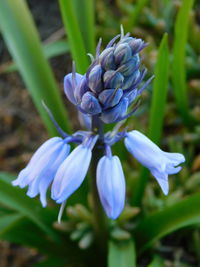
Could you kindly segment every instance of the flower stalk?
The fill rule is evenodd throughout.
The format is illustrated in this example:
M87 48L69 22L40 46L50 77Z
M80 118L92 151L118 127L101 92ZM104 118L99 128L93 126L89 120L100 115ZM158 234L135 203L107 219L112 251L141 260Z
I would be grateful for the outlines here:
M95 146L93 150L93 155L91 163L91 180L90 178L91 191L93 210L93 220L96 237L101 254L102 259L105 259L106 255L107 247L107 239L108 235L107 222L105 214L102 208L101 202L100 202L95 176L96 178L96 173L97 165L99 161L103 154L103 148L104 150L103 143L104 136L103 129L103 123L99 118L98 116L93 116L92 121L92 129L94 133L99 135L99 139Z

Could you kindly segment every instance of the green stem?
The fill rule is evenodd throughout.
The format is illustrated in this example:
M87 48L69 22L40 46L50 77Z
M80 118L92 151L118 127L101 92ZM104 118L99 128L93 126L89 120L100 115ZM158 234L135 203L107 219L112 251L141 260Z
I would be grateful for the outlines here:
M101 253L100 257L104 263L106 262L107 246L108 232L106 219L105 214L102 208L100 201L96 184L96 173L97 165L99 160L102 156L102 147L104 135L103 130L103 124L97 116L93 116L92 121L92 129L95 134L99 134L99 139L93 150L93 153L91 165L91 189L93 205L93 210L94 228L99 249ZM105 266L107 265L103 265L101 266Z

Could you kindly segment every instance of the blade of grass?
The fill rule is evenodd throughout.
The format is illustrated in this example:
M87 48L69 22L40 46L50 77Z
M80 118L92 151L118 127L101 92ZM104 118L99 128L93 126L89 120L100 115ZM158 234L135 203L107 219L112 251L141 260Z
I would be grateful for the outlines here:
M95 32L94 13L94 0L74 0L73 2L75 9L76 15L78 20L81 33L87 53L91 53L94 54L95 50Z
M136 267L136 262L135 247L133 241L129 240L131 241L116 242L110 241L109 244L108 266L109 267L128 267L128 266L132 267Z
M0 172L0 204L7 207L7 208L15 211L28 218L33 222L41 229L53 239L51 240L59 241L60 239L59 235L53 230L51 226L52 222L56 220L55 214L54 214L48 209L43 209L39 203L35 199L31 199L25 194L24 190L17 188L12 186L10 182L12 180L13 176L5 173Z
M67 34L71 52L72 56L76 63L77 70L78 72L84 74L89 64L89 57L87 56L87 52L85 48L84 42L80 31L79 25L74 6L72 0L59 0L60 9L62 16L65 28Z
M53 135L57 134L57 133L53 125L42 106L41 101L43 100L52 111L56 119L63 129L68 130L70 129L64 109L64 107L59 94L58 88L49 65L43 53L38 34L32 18L25 1L21 0L0 0L0 25L1 31L9 49L9 50L17 64L24 81L43 120L50 134Z
M149 247L157 240L166 235L183 227L184 227L200 223L200 211L199 207L200 199L200 193L197 193L173 205L151 215L143 219L136 228L134 232L135 234L137 248L141 251L145 250Z
M188 96L187 91L185 62L186 46L188 36L188 32L189 16L191 10L194 2L194 0L183 0L182 5L178 13L175 24L174 41L173 53L172 72L172 80L174 89L174 93L177 106L178 110L179 110L184 121L189 127L192 122L191 117L189 113Z
M141 14L142 11L146 4L147 4L148 0L138 0L132 12L129 14L127 24L126 23L125 28L126 32L132 31L132 30L135 26L137 23L138 19Z
M50 59L57 56L62 55L68 52L69 52L69 48L67 40L60 40L44 45L43 46L43 50L44 54L48 60L49 59ZM6 63L0 66L0 74L3 73L8 73L13 72L18 70L17 65L15 62L8 62L10 63Z
M165 106L167 95L168 82L169 64L168 38L167 32L163 37L159 48L157 61L155 69L155 78L153 84L153 88L152 101L150 111L150 119L148 135L151 140L159 145L163 126L164 113L165 111ZM147 169L142 167L141 173L140 174L140 178L134 191L132 202L133 205L140 205L144 192L146 184L148 179L149 173Z

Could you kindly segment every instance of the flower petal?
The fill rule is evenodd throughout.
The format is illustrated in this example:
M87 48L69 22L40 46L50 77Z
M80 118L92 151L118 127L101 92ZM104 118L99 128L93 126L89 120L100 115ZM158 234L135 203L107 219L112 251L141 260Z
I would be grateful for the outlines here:
M43 206L43 207L46 206L46 192L56 173L59 167L66 158L68 156L70 149L70 145L66 144L61 145L63 146L57 148L52 154L50 154L48 159L46 159L46 164L42 170L38 175L31 183L28 190L27 195L30 197L34 197L38 194L40 193L40 199Z
M74 92L75 88L73 88L72 75L72 73L67 74L64 78L64 91L66 95L70 102L74 104L75 106L76 104L76 100L74 96ZM79 84L83 77L84 76L77 73L75 75L75 83L74 87L75 87Z
M12 181L12 185L15 186L19 186L22 188L23 188L28 184L30 183L31 179L33 179L32 175L31 175L40 161L43 156L48 154L49 152L52 148L53 147L62 141L63 139L59 137L53 137L45 142L45 143L41 145L33 155L28 164L19 174L16 180Z
M101 202L106 213L108 217L112 219L116 219L120 214L122 211L124 207L125 199L125 181L123 172L119 158L116 156L111 157L105 156L100 159L100 160L97 167L97 186Z
M78 147L74 149L70 155L67 158L61 165L56 174L52 187L52 197L57 203L61 203L65 200L80 186L84 179L88 170L91 159L91 155L92 155L90 148L87 147L82 145L79 145Z

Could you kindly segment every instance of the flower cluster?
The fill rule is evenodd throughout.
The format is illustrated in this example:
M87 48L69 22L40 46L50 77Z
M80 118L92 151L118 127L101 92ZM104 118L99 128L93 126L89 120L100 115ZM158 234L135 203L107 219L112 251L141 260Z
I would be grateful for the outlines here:
M104 155L99 159L96 172L96 183L101 203L108 217L115 220L123 210L125 201L125 180L121 163L118 157L112 155L111 147L120 140L124 139L125 146L130 153L143 165L148 168L159 184L164 194L168 194L168 175L177 173L182 169L178 165L185 161L184 156L178 153L168 153L163 151L143 134L136 130L128 132L125 130L119 133L116 129L103 135L96 131L96 127L106 123L111 123L123 120L132 114L134 110L127 114L128 108L148 84L151 78L139 89L139 84L142 80L145 74L145 70L140 70L140 58L138 53L145 47L144 42L140 39L133 38L122 34L113 39L100 54L100 43L97 47L96 57L94 59L85 75L80 75L74 71L70 74L66 75L64 79L64 86L65 94L72 103L76 105L77 109L82 112L89 131L79 131L70 136L65 133L56 125L62 137L54 137L45 142L35 153L26 167L19 174L16 180L13 181L13 185L23 188L28 185L28 189L27 196L34 197L39 194L42 205L46 207L46 191L51 184L51 198L60 204L65 202L75 190L79 188L87 174L90 164L94 147L103 149ZM70 153L70 143L74 142L79 145ZM116 43L117 37L121 39ZM95 145L98 143L102 144L99 146Z

